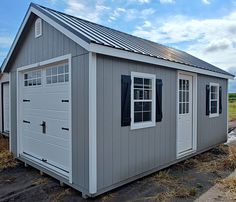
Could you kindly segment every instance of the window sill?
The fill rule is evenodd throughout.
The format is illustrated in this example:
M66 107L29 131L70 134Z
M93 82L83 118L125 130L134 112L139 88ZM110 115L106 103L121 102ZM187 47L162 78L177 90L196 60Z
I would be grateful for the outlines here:
M219 117L219 116L218 112L217 114L211 114L210 113L209 118Z
M134 124L136 123L131 123L131 130L140 129L152 127L156 126L156 123L154 122L147 122L145 123L138 123Z

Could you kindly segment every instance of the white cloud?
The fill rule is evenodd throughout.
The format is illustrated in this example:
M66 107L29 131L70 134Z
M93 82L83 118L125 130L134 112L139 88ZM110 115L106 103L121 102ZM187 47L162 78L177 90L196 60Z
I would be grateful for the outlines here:
M65 10L66 13L89 20L95 22L99 22L104 14L107 13L104 11L110 10L110 7L106 6L103 1L96 1L94 0L93 2L84 0L68 0L67 3L67 7Z
M148 28L145 21L142 26L137 27L133 34L158 42L166 44L170 44L181 47L181 45L183 42L190 45L185 46L185 51L189 52L194 55L215 65L221 67L225 69L232 67L236 67L236 61L235 57L236 53L236 12L229 13L230 14L219 19L218 18L212 19L192 19L185 16L171 16L167 19L160 19L152 22L157 22Z
M115 9L111 15L110 14L109 20L112 21L116 20L121 17L123 21L130 21L140 19L147 20L145 19L151 18L149 17L155 13L155 10L153 8L149 8L140 10L131 8L132 9L118 8L116 9Z
M128 0L128 2L133 3L140 3L141 4L150 3L150 0Z
M167 3L174 3L176 1L172 0L160 0L160 3L164 4Z
M0 47L2 48L6 48L10 47L13 41L13 38L12 37L4 36L0 36Z
M210 4L211 3L210 0L203 0L201 1L205 4Z

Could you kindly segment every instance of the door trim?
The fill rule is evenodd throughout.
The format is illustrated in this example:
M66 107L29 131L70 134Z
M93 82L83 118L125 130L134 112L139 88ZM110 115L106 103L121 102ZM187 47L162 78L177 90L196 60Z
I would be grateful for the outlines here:
M4 96L3 88L5 84L9 84L9 81L5 81L7 82L2 82L1 85L1 103L2 115L1 113L2 117L2 133L6 133L4 130L4 100L3 96ZM10 131L10 119L9 121L9 131ZM9 106L10 104L10 97L9 98ZM9 112L9 120L10 118L10 111ZM10 89L10 84L9 86L9 91ZM10 96L10 94L8 95ZM10 109L10 107L8 108ZM9 132L7 132L9 133L11 132Z
M23 115L20 109L22 109L22 102L20 102L22 99L22 88L19 86L23 86L23 76L22 72L28 70L35 69L43 67L45 67L54 63L55 63L67 60L68 61L69 73L69 83L68 83L70 91L69 94L70 105L69 106L69 123L71 130L70 136L69 153L69 174L68 178L70 183L72 183L73 182L72 177L72 79L71 56L71 54L67 54L62 56L57 57L47 60L21 67L17 68L16 82L17 86L17 105L16 103L17 119L17 157L20 157L20 154L22 154L22 142L21 138L22 134L22 125L19 121L23 119ZM53 169L47 168L50 170L53 172Z
M178 159L196 152L197 148L197 75L198 74L189 72L181 71L177 71L176 82L176 122L176 158ZM178 146L177 148L179 134L178 133L179 121L178 117L179 113L179 76L181 75L186 75L191 76L193 77L192 82L192 88L193 86L192 95L192 106L193 104L192 113L192 128L193 142L193 146L192 150L189 151L184 153L181 153L181 155L178 154Z

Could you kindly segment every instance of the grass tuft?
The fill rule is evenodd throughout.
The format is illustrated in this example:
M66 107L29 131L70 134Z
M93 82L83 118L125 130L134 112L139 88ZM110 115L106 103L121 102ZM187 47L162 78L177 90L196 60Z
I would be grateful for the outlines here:
M14 167L19 163L15 160L14 159L13 155L9 152L8 147L9 147L8 144L8 139L4 137L1 134L0 137L0 170L7 168L11 168Z

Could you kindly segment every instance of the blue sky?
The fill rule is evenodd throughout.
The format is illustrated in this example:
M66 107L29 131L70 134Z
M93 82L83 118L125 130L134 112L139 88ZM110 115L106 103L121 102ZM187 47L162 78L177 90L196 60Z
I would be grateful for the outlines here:
M236 0L40 0L35 0L34 2L70 14L132 34L173 47L183 50L232 73L236 74ZM1 0L0 15L0 65L6 55L20 25L30 3L28 0ZM236 81L230 81L230 92L236 92Z

